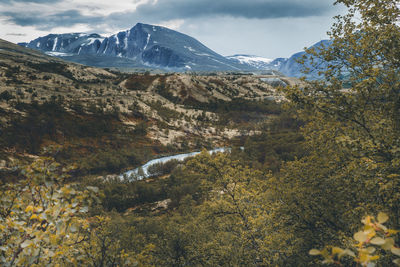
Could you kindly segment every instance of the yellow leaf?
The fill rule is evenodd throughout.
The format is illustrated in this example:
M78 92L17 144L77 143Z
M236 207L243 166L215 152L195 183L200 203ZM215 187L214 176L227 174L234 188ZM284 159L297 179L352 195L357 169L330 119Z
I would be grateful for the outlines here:
M375 252L377 250L373 247L369 247L365 249L367 253L371 254Z
M382 224L386 222L389 218L387 214L382 212L379 212L377 219L378 219L378 222Z
M383 238L379 237L377 237L373 238L370 242L372 244L377 245L381 245L385 244L385 240Z
M361 263L364 263L369 261L369 254L367 253L359 253L359 259Z
M371 222L371 218L372 217L368 216L364 218L364 220L363 218L361 222L364 224L369 225Z
M33 211L34 207L31 205L30 205L26 207L25 212L29 212Z
M319 250L315 249L311 249L309 252L310 255L315 255L313 256L317 255L320 255L321 253Z
M394 246L395 242L393 238L388 238L384 241L386 242L381 246L383 248L381 249L388 250L389 250Z
M377 260L381 257L378 255L373 256L369 257L369 260L372 261Z
M364 231L365 235L366 233L369 240L370 239L376 235L376 233L375 229L374 229L371 227L366 227L366 229Z
M37 219L38 218L36 214L33 214L30 218L30 220Z
M348 249L345 249L341 254L339 257L344 256L342 255L347 255L352 257L356 257L355 253L352 251Z
M363 243L368 239L368 235L364 232L361 231L354 234L354 239L361 243Z
M21 248L25 248L32 244L32 241L30 240L26 240L22 243L21 243L20 247L21 245Z
M332 250L332 254L339 254L343 252L343 249L342 249L338 247L333 247Z
M400 232L398 230L394 230L390 229L386 232L390 235L394 235Z
M323 262L322 260L322 264L330 264L334 263L334 260L329 258L327 260L326 258Z
M394 260L393 259L393 263L394 263L399 266L400 266L400 259L399 258Z
M400 256L400 248L394 247L394 246L391 248L391 252L394 254L398 256Z

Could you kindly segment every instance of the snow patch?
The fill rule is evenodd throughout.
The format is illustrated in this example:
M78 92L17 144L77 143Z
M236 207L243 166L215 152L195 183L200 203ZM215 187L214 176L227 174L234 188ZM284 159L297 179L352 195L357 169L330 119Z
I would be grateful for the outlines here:
M90 42L86 43L86 45L91 45L97 40L99 40L101 42L106 38L88 38L87 40Z
M107 43L105 48L103 52L103 54L105 54L108 48L109 42L107 39Z
M195 53L196 55L201 56L207 56L211 57L211 55L206 53Z
M268 64L272 62L274 60L257 56L241 55L235 55L237 56L232 56L226 57L230 59L235 59L239 61L240 63L245 64L249 64L251 65L255 63L263 63Z
M53 51L57 50L56 49L57 44L58 40L58 37L56 37L54 41L53 47L52 50Z
M192 52L196 52L196 50L189 46L184 46L184 48L185 48Z
M38 48L40 47L40 43L39 41L36 45L37 49Z
M124 48L127 49L128 47L128 36L125 35L124 42Z
M47 55L52 56L56 56L60 57L67 56L73 56L73 54L69 53L58 52L50 51L49 52L45 52Z
M146 43L143 49L143 50L147 50L146 49L149 43L151 35L148 33Z

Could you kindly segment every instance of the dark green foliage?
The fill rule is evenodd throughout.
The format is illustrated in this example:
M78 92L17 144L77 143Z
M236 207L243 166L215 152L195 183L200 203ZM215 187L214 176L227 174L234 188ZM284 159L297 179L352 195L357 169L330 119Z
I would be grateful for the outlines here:
M104 173L117 173L130 166L137 166L150 158L153 150L160 154L165 150L156 146L148 146L150 142L146 137L147 126L145 122L141 123L133 130L126 127L112 114L106 114L96 109L91 110L95 113L88 114L81 110L79 114L67 112L59 100L54 100L40 104L36 102L29 104L17 102L15 106L18 110L25 112L27 116L15 116L9 125L0 128L0 142L7 148L12 148L20 152L27 152L33 154L49 153L46 148L51 144L62 144L61 148L54 154L49 154L61 162L76 162L78 167L75 175L82 175ZM81 106L78 101L75 106Z
M179 161L175 160L171 160L165 163L160 163L152 165L148 168L148 173L149 171L150 176L160 176L168 174L170 174L175 168L179 163Z
M27 113L27 117L16 118L12 121L10 126L4 129L4 136L2 136L10 146L14 146L21 150L24 150L31 153L38 153L43 139L49 139L55 141L66 138L77 137L97 137L104 134L110 133L115 130L111 119L108 115L94 116L88 116L85 118L76 117L66 111L59 102L51 101L42 104L34 103L31 104L17 103L16 108Z
M40 63L26 62L27 66L36 70L43 73L52 73L61 75L71 80L76 80L72 73L67 69L67 64L56 62L46 62Z
M102 183L103 193L104 191L104 197L102 201L103 207L107 210L112 210L114 209L120 212L124 212L129 208L137 207L136 206L148 203L152 203L156 201L162 200L166 198L165 185L162 181L155 183L147 183L146 181L124 182L120 181L119 179L115 179Z
M154 75L150 75L147 73L146 73L142 75L133 75L128 78L125 84L125 87L130 90L141 90L143 91L147 89L158 77L159 76Z
M273 120L267 125L268 129L263 133L259 135L250 136L244 141L244 151L238 151L238 157L245 162L247 165L258 168L264 168L276 172L280 171L282 163L293 160L297 158L299 159L307 154L307 150L305 146L305 140L299 128L302 123L301 121L295 119L292 114L285 112Z
M1 93L0 94L0 100L10 101L8 100L15 98L9 91L6 90Z
M164 106L163 105L160 101L155 102L155 101L149 103L149 106L156 110L159 116L163 118L164 120L168 122L171 120L175 120L179 118L180 117L180 113L174 110Z

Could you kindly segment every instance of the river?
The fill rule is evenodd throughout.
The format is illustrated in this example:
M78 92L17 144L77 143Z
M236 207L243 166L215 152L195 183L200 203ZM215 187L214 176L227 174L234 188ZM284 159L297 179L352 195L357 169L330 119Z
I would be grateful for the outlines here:
M128 171L120 175L119 178L122 180L126 179L131 179L140 180L144 178L147 178L151 176L148 171L150 166L157 164L162 164L172 160L176 160L181 161L185 160L187 158L195 156L201 153L202 152L197 151L193 152L163 157L155 159L154 159L139 167L133 170ZM215 149L207 151L211 154L220 152L222 153L232 150L229 148L217 148Z

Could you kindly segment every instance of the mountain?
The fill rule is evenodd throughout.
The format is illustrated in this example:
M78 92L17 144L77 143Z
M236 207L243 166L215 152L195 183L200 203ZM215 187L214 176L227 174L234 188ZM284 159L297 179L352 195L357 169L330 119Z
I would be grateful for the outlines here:
M52 34L38 38L28 43L20 43L20 45L30 48L40 50L50 55L60 57L66 60L93 66L104 67L145 68L157 68L172 71L222 71L245 70L256 70L251 66L242 64L224 57L211 50L195 39L187 35L162 27L139 23L132 28L107 37L96 34L73 33L69 34Z
M304 65L298 63L298 60L301 60L304 55L306 55L306 51L304 51L293 54L290 58L281 60L279 65L278 70L285 75L292 77L302 77L304 76L309 79L318 79L322 77L317 73L320 71L326 70L327 64L321 60L317 59L314 60L318 67L316 70L309 59L304 60ZM327 47L331 44L331 40L322 40L309 48L314 48L318 51L323 46ZM305 68L310 68L311 72L306 75L301 71Z
M96 34L75 33L63 34L51 34L38 38L27 43L20 43L18 45L42 51L49 55L61 58L65 60L97 67L111 67L129 69L139 68L152 69L158 69L177 72L194 71L256 71L274 70L291 77L299 77L306 76L309 80L321 78L317 71L326 69L326 63L318 62L320 70L314 70L305 75L300 70L311 67L311 61L306 60L304 66L297 62L307 53L303 51L295 54L288 58L277 58L273 60L258 56L241 54L225 57L213 51L192 37L164 27L138 23L132 28L107 37ZM323 45L330 46L330 40L322 40L311 47L318 49Z

